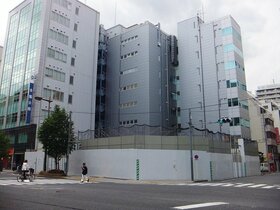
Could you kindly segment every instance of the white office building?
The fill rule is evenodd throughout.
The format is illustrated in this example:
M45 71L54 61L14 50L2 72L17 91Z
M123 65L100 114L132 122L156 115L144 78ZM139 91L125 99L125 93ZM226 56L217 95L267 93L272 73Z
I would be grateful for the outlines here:
M25 0L11 11L9 15L7 30L3 53L0 79L0 128L5 130L9 133L14 145L15 152L14 161L20 162L26 150L40 149L40 145L35 139L37 128L51 110L57 105L63 108L68 112L72 111L72 119L74 123L75 130L81 130L94 129L96 76L98 43L99 13L81 2L76 0ZM41 97L41 101L35 100L35 97Z
M240 28L236 21L230 16L228 16L217 20L206 23L199 17L194 17L178 23L179 69L181 95L180 100L181 115L180 120L182 127L188 127L191 115L193 127L200 129L207 129L214 132L220 132L233 135L237 138L250 138L250 128L247 98L245 72L242 48L242 44ZM232 122L220 124L216 122L223 117L231 118Z

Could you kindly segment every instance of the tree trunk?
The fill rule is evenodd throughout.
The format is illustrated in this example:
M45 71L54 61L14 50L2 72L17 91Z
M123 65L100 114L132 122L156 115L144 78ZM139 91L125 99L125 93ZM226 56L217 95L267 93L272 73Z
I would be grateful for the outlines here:
M57 156L55 159L55 169L58 170L59 168L59 162Z

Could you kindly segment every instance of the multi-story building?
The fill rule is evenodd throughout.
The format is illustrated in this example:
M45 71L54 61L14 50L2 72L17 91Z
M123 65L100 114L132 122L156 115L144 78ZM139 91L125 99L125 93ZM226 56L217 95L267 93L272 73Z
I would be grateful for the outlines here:
M35 141L37 128L54 106L58 105L63 108L72 113L72 119L74 123L75 130L81 130L94 129L95 115L95 98L96 76L98 44L99 13L86 5L76 0L54 0L50 1L36 0L25 0L10 12L7 29L2 62L2 68L0 84L0 128L4 130L9 134L14 147L15 154L13 158L15 162L20 162L26 149L35 150L42 146ZM40 100L35 100L35 97Z
M135 125L141 125L161 127L176 128L177 124L177 94L176 85L177 79L174 67L178 64L177 57L177 41L175 36L170 36L166 34L160 29L160 25L154 25L149 22L144 23L126 28L120 25L114 27L106 30L107 42L107 52L106 79L105 116L103 125L105 129L112 129L122 127L129 127ZM102 84L97 91L103 91Z
M278 103L279 106L280 104L280 84L273 84L269 85L259 86L257 90L256 91L256 95L257 99L266 101L267 102L274 101L272 102Z
M252 140L258 141L258 146L259 152L263 153L264 161L270 164L270 171L274 171L279 170L279 155L277 149L277 144L276 140L277 138L277 133L274 126L274 120L272 112L268 109L269 105L264 105L256 98L251 94L249 94L251 100L248 100L249 108L250 119L251 135ZM271 107L276 105L270 104Z
M0 46L0 73L1 71L1 66L2 60L3 48L4 47Z
M95 129L97 133L105 128L105 104L106 94L105 96L106 90L106 71L107 59L107 55L108 37L105 29L103 25L100 25L99 32L99 36L98 57L97 71L96 98L96 110L95 125Z
M199 17L194 17L178 23L179 69L181 95L180 100L181 115L180 120L182 127L188 127L191 115L193 126L199 129L207 129L214 132L220 132L233 135L237 138L250 139L250 127L248 107L246 87L245 70L242 49L242 43L239 24L230 16L222 18L208 23L206 23ZM218 124L217 121L223 117L227 117L232 119L231 123Z

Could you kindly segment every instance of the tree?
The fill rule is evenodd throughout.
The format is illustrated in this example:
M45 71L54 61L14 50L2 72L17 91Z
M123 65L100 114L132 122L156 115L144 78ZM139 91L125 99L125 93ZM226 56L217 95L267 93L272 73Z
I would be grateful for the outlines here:
M8 152L10 145L10 141L8 137L7 137L3 131L0 131L0 161L3 158L8 156Z
M73 143L75 139L74 133L73 122L70 115L66 113L65 109L60 109L59 106L55 106L54 110L47 119L46 118L40 127L38 133L38 137L39 141L43 144L43 149L48 152L46 153L55 159L55 169L59 170L59 162L63 156L65 156L70 153L73 149L74 144Z

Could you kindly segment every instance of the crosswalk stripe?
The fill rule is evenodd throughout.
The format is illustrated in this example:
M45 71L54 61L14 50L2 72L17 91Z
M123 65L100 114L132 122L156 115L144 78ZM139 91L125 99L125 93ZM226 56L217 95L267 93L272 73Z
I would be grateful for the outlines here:
M250 183L246 184L242 184L234 186L235 187L242 187L247 186L254 185L254 183Z
M276 187L274 186L268 186L264 187L261 188L265 189L270 189Z
M267 184L256 184L258 185L247 186L250 188L255 188L265 186Z
M220 202L211 202L209 203L205 203L195 204L187 205L183 206L173 207L175 209L179 209L184 210L198 208L207 207L221 205L225 205L230 203Z
M228 183L229 184L226 184L220 185L224 187L234 186L234 184Z

